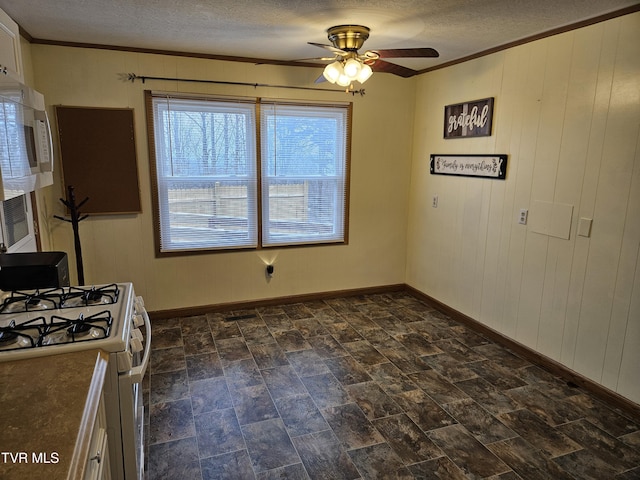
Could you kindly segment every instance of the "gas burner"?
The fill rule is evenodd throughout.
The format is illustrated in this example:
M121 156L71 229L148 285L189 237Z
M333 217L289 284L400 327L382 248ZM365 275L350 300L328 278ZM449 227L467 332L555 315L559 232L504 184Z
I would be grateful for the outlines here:
M0 345L4 346L15 342L18 337L18 334L12 331L3 329L0 329Z
M42 345L51 345L71 343L108 338L113 321L110 311L106 310L89 316L81 314L75 319L71 319L53 315L51 318L51 324L42 340Z
M16 325L15 319L11 320L8 326L0 327L0 351L40 347L42 338L47 328L46 322L44 317L38 317Z
M91 329L93 328L91 324L83 321L81 316L81 320L73 323L67 330L67 334L72 337L79 337L77 338L83 337L91 333Z
M66 308L113 304L117 303L119 292L119 290L116 284L113 284L101 287L70 287L62 303L61 307Z
M30 292L14 291L4 300L0 306L0 313L20 313L34 311L52 310L60 307L64 291L61 289L50 290Z

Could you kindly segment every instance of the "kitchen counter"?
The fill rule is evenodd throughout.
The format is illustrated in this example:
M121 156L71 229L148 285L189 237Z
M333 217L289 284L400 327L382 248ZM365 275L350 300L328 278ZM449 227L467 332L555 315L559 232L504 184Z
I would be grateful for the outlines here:
M68 479L79 480L83 478L89 452L89 448L102 390L109 356L100 350L94 349L70 353L0 363L0 480L42 479L51 480Z

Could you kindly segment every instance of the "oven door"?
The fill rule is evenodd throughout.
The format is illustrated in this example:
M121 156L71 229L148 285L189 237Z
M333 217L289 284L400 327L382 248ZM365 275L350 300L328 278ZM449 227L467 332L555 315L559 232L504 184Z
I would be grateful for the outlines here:
M138 313L142 316L145 325L144 348L144 354L140 350L133 353L133 366L131 370L120 374L119 381L122 445L124 468L124 475L127 480L132 479L142 480L144 476L144 410L142 388L142 381L149 363L151 344L151 325L146 311L142 308Z
M0 208L0 251L9 253L24 252L35 252L37 249L37 243L34 225L31 194L24 194L26 195L17 196L6 201L2 202L2 208Z

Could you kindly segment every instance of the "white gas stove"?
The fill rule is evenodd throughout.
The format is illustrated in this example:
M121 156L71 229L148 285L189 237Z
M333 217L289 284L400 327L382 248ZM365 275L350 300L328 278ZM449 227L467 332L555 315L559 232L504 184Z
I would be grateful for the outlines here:
M136 297L132 283L5 292L0 295L0 362L18 360L70 352L86 349L101 349L109 354L109 362L103 390L108 427L109 456L112 476L116 479L139 479L143 477L143 464L144 412L141 390L141 383L149 362L151 342L151 326L141 297ZM139 329L144 325L144 333Z
M66 287L28 291L17 291L5 293L0 298L0 361L34 357L92 348L99 348L109 352L123 352L129 350L131 331L144 324L144 318L129 311L135 307L132 284L113 284L94 287ZM136 345L132 349L141 350L140 345Z

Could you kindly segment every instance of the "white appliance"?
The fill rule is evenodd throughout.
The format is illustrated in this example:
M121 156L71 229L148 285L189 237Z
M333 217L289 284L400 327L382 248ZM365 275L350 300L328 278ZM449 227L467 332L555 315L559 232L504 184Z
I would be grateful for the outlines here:
M11 361L87 349L101 349L109 354L109 361L103 390L107 423L107 436L112 477L117 480L141 480L144 476L144 410L141 383L149 362L151 343L151 325L141 297L136 297L132 283L121 283L108 285L84 287L65 287L25 292L5 292L2 296L0 306L0 361ZM139 327L144 325L144 335Z
M53 183L53 147L50 124L45 108L44 96L27 86L5 77L0 77L0 200L7 200L30 192Z

